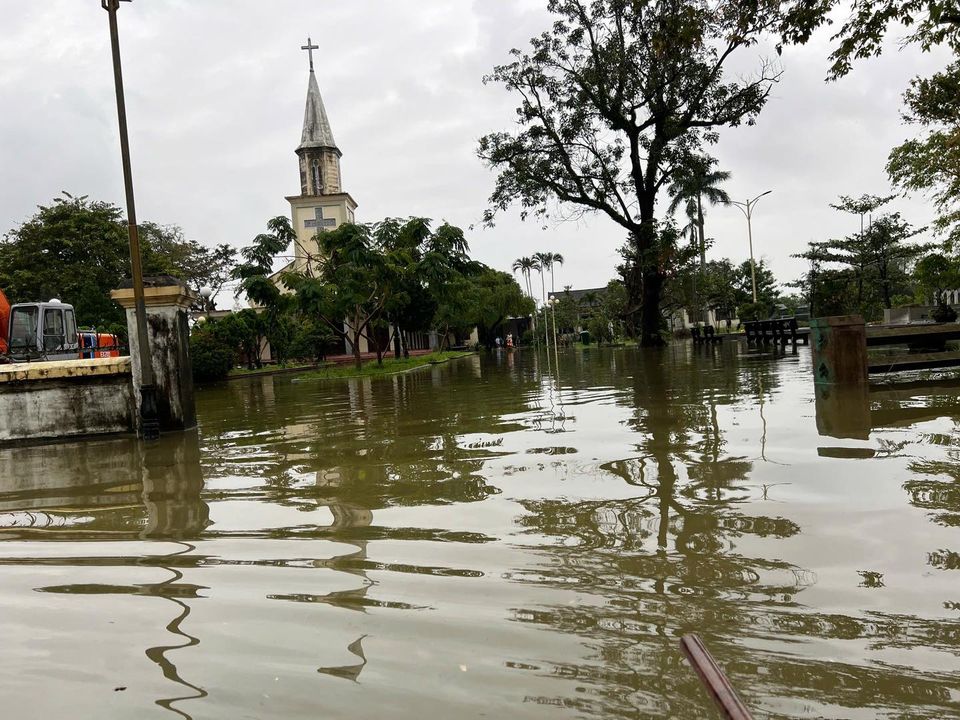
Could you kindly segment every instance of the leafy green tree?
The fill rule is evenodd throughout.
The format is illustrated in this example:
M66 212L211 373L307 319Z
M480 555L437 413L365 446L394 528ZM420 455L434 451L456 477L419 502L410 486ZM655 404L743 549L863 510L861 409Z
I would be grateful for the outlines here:
M569 290L567 290L556 295L557 301L552 309L559 334L572 332L578 329L580 325L580 309L579 304L573 297Z
M667 314L672 315L686 308L690 319L700 320L703 306L697 290L698 268L698 249L695 243L681 244L682 232L671 222L658 226L659 239L658 244L658 266L663 270L664 282L662 309ZM632 270L629 266L633 261L629 244L620 250L627 261L620 269L621 276L626 278Z
M231 275L239 281L236 291L237 296L243 293L253 305L262 311L258 316L265 336L278 363L284 364L292 333L290 314L295 310L295 303L292 295L281 290L274 278L272 270L275 256L285 251L296 238L296 234L286 216L278 216L267 222L268 232L257 235L251 245L241 250L242 262L235 267ZM257 366L261 363L259 347L255 353Z
M495 340L502 332L504 321L512 317L524 317L534 312L534 300L524 293L517 282L510 274L477 264L471 273L463 275L457 283L457 291L438 307L438 325L466 330L476 326L481 343L488 347L493 347Z
M856 301L852 308L865 316L877 315L880 306L890 308L895 290L906 290L908 277L906 269L910 261L929 249L929 245L906 244L906 241L921 231L913 229L898 213L883 213L873 217L875 213L893 198L864 195L859 198L841 197L841 203L830 206L860 217L860 231L843 239L827 241L817 247L823 261L849 266L855 280Z
M208 299L201 297L198 301L199 308L206 311L215 309L214 298L231 278L236 262L237 250L229 245L222 244L210 249L193 240L186 239L181 228L175 225L161 225L151 222L145 222L138 225L143 255L143 266L150 269L147 275L170 275L182 280L198 295L201 288L207 288L211 291Z
M823 264L831 261L832 253L829 242L818 242L810 241L806 251L790 256L796 258L806 260L809 264L809 270L805 275L788 285L798 290L807 303L810 317L826 316L844 313L842 302L842 298L846 296L846 280L842 283L844 287L839 296L835 291L838 277L843 277L833 270L824 270ZM830 289L829 298L822 295L826 287ZM841 300L840 311L836 310L838 298Z
M315 276L297 272L287 272L282 275L282 281L294 291L301 308L307 315L322 318L334 334L347 340L352 350L355 365L358 370L362 368L361 339L365 338L378 349L378 360L382 351L373 336L373 323L380 319L391 296L398 286L398 276L402 271L402 266L386 256L375 237L373 226L350 223L345 223L333 230L318 233L316 237L323 260Z
M301 317L300 321L296 326L289 353L291 358L318 363L325 360L327 356L337 345L337 339L324 321L308 317Z
M610 320L602 311L598 311L588 320L587 329L592 339L599 345L604 342L608 342L612 341L613 337L610 331Z
M960 64L955 61L929 78L915 78L903 97L907 108L903 119L921 129L921 136L892 149L886 171L892 182L903 191L926 193L935 201L939 214L932 226L955 242L960 238L960 102ZM854 0L843 4L847 18L832 38L838 43L829 58L833 61L827 78L837 80L850 72L855 61L880 55L887 33L907 29L907 35L901 39L901 46L914 45L926 52L938 46L951 50L955 58L960 52L960 9L955 0ZM786 16L782 29L783 38L789 42L807 42L814 28L829 21L828 15L839 4L839 0L813 0L797 4Z
M426 331L430 328L440 301L446 296L454 279L470 267L469 248L461 228L445 223L433 231L427 218L412 218L408 220L387 219L377 224L374 231L378 244L389 256L389 262L397 271L394 277L394 287L385 308L385 316L393 324L396 355L410 355L405 344L404 331Z
M762 62L754 76L724 77L724 66L768 33L779 31L783 21L781 1L708 3L695 1L549 0L548 8L557 18L550 30L532 39L529 53L514 49L512 62L496 67L486 81L500 83L520 97L517 131L487 134L479 142L479 157L499 172L485 219L492 223L496 213L518 202L522 215L545 215L553 202L604 215L628 231L628 249L623 276L630 298L629 312L640 312L641 342L646 345L662 344L661 296L670 271L660 261L667 255L655 216L657 196L691 152L703 143L715 141L717 128L753 122L781 73L770 62Z
M231 313L221 318L204 323L216 339L232 349L236 356L244 358L249 369L261 368L263 364L262 355L265 340L269 338L268 323L263 313L250 308L246 308L238 312Z
M707 263L703 277L702 296L706 305L713 308L728 318L732 318L738 306L748 301L752 295L745 294L742 284L742 270L738 268L727 258Z
M873 222L864 235L865 253L874 269L884 308L891 308L894 289L898 284L904 286L908 277L906 270L908 264L920 254L930 249L929 244L907 244L906 241L922 231L915 229L897 213L890 213L882 216Z
M945 45L956 53L960 50L960 13L954 0L853 0L843 3L846 19L833 37L837 44L830 57L831 65L828 77L832 79L841 78L850 72L855 61L881 54L883 41L891 26L895 28L906 27L911 32L901 41L901 45L916 44L925 52L938 45ZM838 0L813 0L794 4L785 13L781 27L782 38L787 42L800 43L808 41L814 29L829 21L829 13L842 3Z
M938 214L933 223L934 229L954 244L960 243L960 63L954 62L943 71L927 79L914 79L903 97L908 110L902 115L906 121L921 128L921 137L908 140L891 151L886 169L892 182L904 191L925 193L934 201Z
M865 194L860 197L841 196L839 204L831 204L831 208L858 216L860 225L859 233L840 240L829 240L823 247L827 261L845 264L851 268L857 280L857 294L856 307L858 312L864 313L864 292L868 271L876 261L866 235L867 229L866 223L869 215L872 225L872 214L891 201L894 195L882 197Z
M615 328L619 334L629 337L635 337L632 325L632 315L627 312L628 302L627 290L622 280L614 279L609 282L600 300L603 312L609 320L613 322Z
M235 354L233 348L216 335L206 323L200 323L193 327L190 336L190 350L193 379L198 382L205 382L221 380L225 379L235 362Z
M13 302L38 301L56 297L75 306L79 324L125 333L124 312L110 299L109 292L130 276L128 235L123 213L113 204L64 193L48 205L39 207L36 214L5 235L0 243L0 285ZM144 275L174 275L195 289L207 284L216 289L225 279L233 260L234 250L225 246L212 250L184 237L180 227L146 222L140 225Z
M960 288L960 261L941 252L933 252L919 259L915 264L913 270L913 278L916 289L917 299L923 303L932 302L939 305L944 303L944 293L949 290Z
M765 319L771 315L780 296L777 280L763 259L756 264L757 302L753 302L751 267L750 260L743 262L737 269L735 280L735 289L740 302L737 313L740 320L748 320Z

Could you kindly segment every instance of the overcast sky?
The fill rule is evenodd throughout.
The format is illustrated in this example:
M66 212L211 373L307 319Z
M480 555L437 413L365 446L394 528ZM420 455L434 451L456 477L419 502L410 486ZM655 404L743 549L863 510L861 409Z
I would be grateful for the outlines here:
M543 0L133 0L121 6L120 26L138 218L182 226L187 236L207 244L247 245L271 217L290 212L284 196L300 192L297 159L308 73L306 53L300 50L309 33L321 49L315 53L318 79L342 158L344 188L359 202L358 219L369 222L388 216L422 215L466 227L478 223L495 178L475 157L477 140L483 133L511 127L516 101L500 87L482 85L481 77L550 23ZM773 189L758 205L753 223L755 250L785 283L803 272L803 264L789 257L808 242L853 232L858 222L827 207L839 195L889 192L883 169L889 149L914 132L900 121L900 95L911 77L943 67L946 56L890 47L882 58L862 63L841 83L824 84L830 33L823 33L804 48L787 48L781 61L785 74L756 125L725 132L714 152L733 177L726 189L742 200ZM4 31L0 47L0 230L12 229L63 190L121 204L123 197L107 20L98 0L0 0ZM543 227L538 221L521 222L516 211L501 217L496 227L468 233L474 256L505 271L516 257L542 250L562 253L567 260L556 281L579 288L604 285L613 276L624 231L603 217ZM747 259L746 222L736 207L710 209L706 232L717 239L710 256ZM894 206L918 226L931 220L933 210L922 198L898 200ZM737 66L748 70L766 50L760 48L740 57Z

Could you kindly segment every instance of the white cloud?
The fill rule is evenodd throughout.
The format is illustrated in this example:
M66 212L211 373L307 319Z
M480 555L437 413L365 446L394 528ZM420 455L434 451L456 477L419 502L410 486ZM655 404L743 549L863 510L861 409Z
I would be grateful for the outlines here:
M188 236L206 243L247 244L270 217L288 211L284 196L299 190L296 158L307 80L306 58L300 48L309 33L318 45L317 73L343 159L344 186L358 200L361 220L417 213L467 226L479 220L494 178L474 157L478 136L512 124L514 100L498 87L481 85L482 76L549 23L542 0L490 2L486 0L289 0L267 4L253 0L136 0L121 7L120 24L139 218L182 225ZM861 64L848 79L828 85L823 82L829 45L826 35L805 48L789 48L783 57L784 77L756 127L725 131L715 153L734 176L728 188L739 197L775 189L758 207L753 227L757 254L768 258L782 281L796 277L803 265L789 258L809 241L851 231L855 222L826 207L837 195L887 192L883 166L890 147L911 133L899 123L899 96L911 76L942 66L944 56L907 50ZM3 169L0 216L3 229L13 227L63 189L122 204L122 189L106 15L94 1L46 0L42 3L15 3L4 9L5 41L0 50L0 165ZM624 232L601 217L542 228L511 213L504 215L496 228L471 233L473 252L488 264L507 270L514 257L540 250L559 251L568 259L557 282L581 287L603 285L613 274ZM734 208L716 208L708 214L708 233L718 239L713 255L747 256L744 218ZM909 219L920 225L931 217L930 205L916 198L896 203Z

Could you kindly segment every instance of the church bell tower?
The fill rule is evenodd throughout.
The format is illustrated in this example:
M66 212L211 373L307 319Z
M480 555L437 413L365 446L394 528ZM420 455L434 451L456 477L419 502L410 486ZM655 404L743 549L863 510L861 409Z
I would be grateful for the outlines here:
M310 270L319 255L317 233L335 228L344 222L355 222L354 214L357 204L349 194L343 191L340 164L341 152L336 144L314 71L313 51L319 49L308 37L308 43L301 48L309 53L309 77L301 141L296 151L299 161L301 195L286 197L291 206L291 219L298 238L294 261L299 270Z

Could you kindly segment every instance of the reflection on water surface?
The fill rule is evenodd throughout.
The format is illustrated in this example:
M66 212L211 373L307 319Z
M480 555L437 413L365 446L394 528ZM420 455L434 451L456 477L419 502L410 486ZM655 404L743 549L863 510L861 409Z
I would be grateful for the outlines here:
M707 349L678 344L662 351L594 350L561 355L559 372L548 373L531 353L471 358L382 380L301 381L285 376L246 379L199 392L200 432L166 437L153 447L126 440L0 450L1 695L10 716L127 718L499 717L716 717L678 648L680 634L700 632L758 718L959 717L960 517L960 390L948 381L877 387L863 393L814 392L807 351L777 359L743 352L733 344Z

